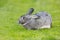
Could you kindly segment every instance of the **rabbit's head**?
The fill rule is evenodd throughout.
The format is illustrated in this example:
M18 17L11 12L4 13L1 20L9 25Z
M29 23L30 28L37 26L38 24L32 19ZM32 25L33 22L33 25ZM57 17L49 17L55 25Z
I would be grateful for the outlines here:
M27 22L27 21L31 19L31 16L30 16L34 10L33 8L30 8L27 13L27 14L24 15L19 18L19 24L23 24Z
M36 15L32 15L32 12L35 10L32 8L30 8L27 14L20 17L19 20L19 24L24 24L28 21L32 19L34 19L38 18Z

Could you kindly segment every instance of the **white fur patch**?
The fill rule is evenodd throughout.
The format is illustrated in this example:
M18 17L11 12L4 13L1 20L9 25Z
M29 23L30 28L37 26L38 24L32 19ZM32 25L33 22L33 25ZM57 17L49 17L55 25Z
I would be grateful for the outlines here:
M27 22L22 25L25 25L29 23L30 22Z
M33 15L31 15L31 18L37 18L37 16Z
M45 25L41 27L42 29L45 28L50 28L50 25Z

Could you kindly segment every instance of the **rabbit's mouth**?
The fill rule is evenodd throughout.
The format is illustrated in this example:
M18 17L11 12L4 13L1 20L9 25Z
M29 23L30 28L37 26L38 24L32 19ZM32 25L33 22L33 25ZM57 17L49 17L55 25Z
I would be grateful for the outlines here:
M25 23L20 23L23 24Z

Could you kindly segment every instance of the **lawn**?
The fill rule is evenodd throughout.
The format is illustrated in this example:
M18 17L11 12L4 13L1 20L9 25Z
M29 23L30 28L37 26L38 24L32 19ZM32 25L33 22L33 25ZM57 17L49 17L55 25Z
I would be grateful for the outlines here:
M60 40L60 0L0 0L0 40ZM26 14L29 8L34 8L35 9L34 13L36 13L40 11L47 11L50 15L51 13L52 19L53 22L52 23L52 28L48 29L44 29L34 30L26 30L23 26L18 24L18 19L21 15Z

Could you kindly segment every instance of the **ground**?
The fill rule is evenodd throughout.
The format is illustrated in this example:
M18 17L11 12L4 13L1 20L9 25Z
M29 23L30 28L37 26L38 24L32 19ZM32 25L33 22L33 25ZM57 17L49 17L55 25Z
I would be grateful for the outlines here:
M60 0L0 0L0 40L60 40ZM23 26L18 24L18 19L21 15L26 14L29 8L34 8L35 9L34 13L36 13L40 11L45 11L49 13L50 15L51 13L52 19L52 27L50 29L46 29L34 30L26 30Z

